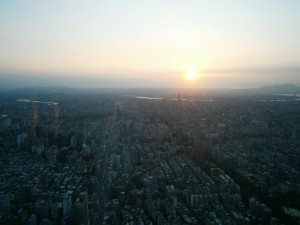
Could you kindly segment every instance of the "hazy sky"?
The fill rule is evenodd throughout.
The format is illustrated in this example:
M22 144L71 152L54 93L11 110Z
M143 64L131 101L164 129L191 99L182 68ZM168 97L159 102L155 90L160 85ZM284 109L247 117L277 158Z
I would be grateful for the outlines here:
M71 0L35 0L0 0L0 86L43 86L60 85L76 87L222 87L251 87L284 83L300 84L300 0L215 0L105 0L83 1ZM199 75L195 80L189 80L184 76L192 70Z

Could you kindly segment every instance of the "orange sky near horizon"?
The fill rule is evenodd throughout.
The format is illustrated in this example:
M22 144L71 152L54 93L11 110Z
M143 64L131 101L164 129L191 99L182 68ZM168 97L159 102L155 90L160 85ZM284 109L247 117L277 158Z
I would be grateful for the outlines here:
M169 1L154 0L150 2L133 1L71 1L21 1L0 2L0 79L6 74L28 74L49 80L51 85L51 76L58 84L60 78L66 80L77 79L78 86L80 80L88 79L100 82L98 86L105 85L99 80L111 80L105 86L135 86L142 87L158 85L168 87L243 87L282 83L293 83L300 84L300 59L298 55L300 48L300 15L297 10L300 6L300 2L291 0L266 2L256 0L249 2L237 1L233 3L223 0L217 2L192 0L185 2L179 0ZM185 77L193 67L199 78L190 80ZM86 86L96 84L86 82Z

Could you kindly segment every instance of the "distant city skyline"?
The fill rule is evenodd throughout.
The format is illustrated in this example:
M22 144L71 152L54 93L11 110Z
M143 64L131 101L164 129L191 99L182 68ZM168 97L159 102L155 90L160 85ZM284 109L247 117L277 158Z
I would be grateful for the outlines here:
M53 86L57 85L70 87L137 88L147 87L154 88L192 87L207 88L245 88L288 83L300 85L300 15L298 11L300 7L300 1L293 0L281 1L200 1L193 0L187 1L134 1L15 1L0 1L0 88L28 87L33 86Z

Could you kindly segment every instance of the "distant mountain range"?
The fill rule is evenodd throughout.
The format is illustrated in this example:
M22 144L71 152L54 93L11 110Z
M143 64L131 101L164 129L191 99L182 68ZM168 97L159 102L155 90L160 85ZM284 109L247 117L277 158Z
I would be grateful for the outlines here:
M283 85L267 86L261 88L253 89L252 90L258 91L258 93L265 94L300 94L300 87L293 84L281 84Z
M230 94L253 95L270 95L289 94L293 95L300 94L300 87L296 85L292 84L281 84L283 85L265 86L260 88L238 89L229 89L201 88L197 89L175 88L165 88L167 89L159 88L89 88L71 88L58 86L52 87L37 87L23 88L11 89L4 92L10 94L65 94L94 93L106 93L129 94L148 94L153 95L174 94L180 93L185 94L185 93L193 95L203 94L207 94L211 95L216 94Z

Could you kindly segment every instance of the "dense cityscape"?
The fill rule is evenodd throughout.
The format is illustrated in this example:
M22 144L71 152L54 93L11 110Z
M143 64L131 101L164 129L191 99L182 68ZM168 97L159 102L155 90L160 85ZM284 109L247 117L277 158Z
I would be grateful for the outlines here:
M299 97L295 95L199 95L195 96L184 93L175 93L162 96L113 93L43 93L37 94L1 93L0 101L0 224L7 225L17 224L24 225L94 225L122 224L127 225L232 224L250 225L255 224L300 224L300 104Z

